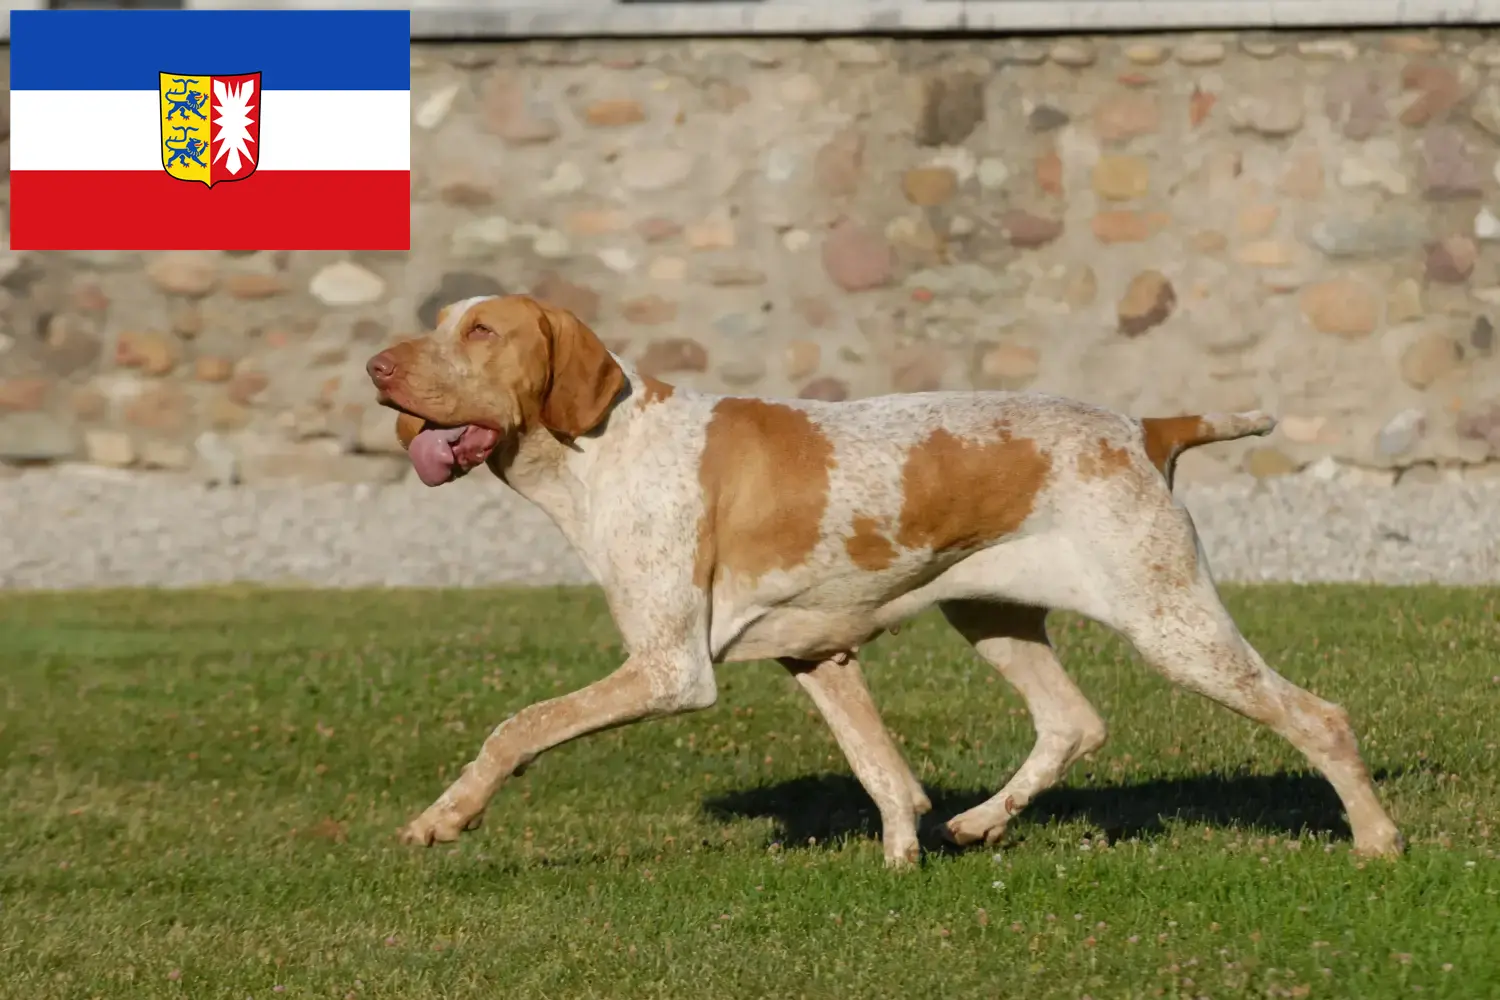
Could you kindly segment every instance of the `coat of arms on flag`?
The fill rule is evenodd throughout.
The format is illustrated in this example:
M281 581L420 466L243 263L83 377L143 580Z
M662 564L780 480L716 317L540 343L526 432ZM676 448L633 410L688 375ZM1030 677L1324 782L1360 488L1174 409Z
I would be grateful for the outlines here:
M169 175L179 180L202 183L210 187L220 182L242 180L254 173L258 162L261 93L259 73L230 76L193 76L163 72L159 73L160 115L163 166Z

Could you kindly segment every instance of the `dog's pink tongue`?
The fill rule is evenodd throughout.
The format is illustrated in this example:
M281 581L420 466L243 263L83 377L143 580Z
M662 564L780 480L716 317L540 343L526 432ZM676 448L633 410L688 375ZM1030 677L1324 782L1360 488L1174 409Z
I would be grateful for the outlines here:
M421 481L427 486L438 486L450 481L454 475L455 460L451 443L462 435L463 428L442 429L428 428L420 432L411 442L408 448L408 456Z

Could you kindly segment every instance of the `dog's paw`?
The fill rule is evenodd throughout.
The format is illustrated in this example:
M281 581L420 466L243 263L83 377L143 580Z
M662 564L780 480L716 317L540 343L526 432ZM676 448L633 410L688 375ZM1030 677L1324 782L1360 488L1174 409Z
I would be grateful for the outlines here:
M905 871L914 869L920 860L921 853L919 844L915 837L903 838L896 842L888 842L884 845L885 863L885 868L897 871Z
M954 817L940 828L944 838L955 845L964 846L981 843L991 845L1002 840L1011 817L1006 810L987 810L980 806Z
M1405 844L1403 836L1394 825L1387 822L1372 830L1364 830L1356 831L1354 839L1354 852L1363 857L1395 859L1404 854Z
M433 806L398 832L402 843L415 846L429 847L438 843L448 843L458 840L462 833L478 829L482 825L483 812L466 817L453 811Z

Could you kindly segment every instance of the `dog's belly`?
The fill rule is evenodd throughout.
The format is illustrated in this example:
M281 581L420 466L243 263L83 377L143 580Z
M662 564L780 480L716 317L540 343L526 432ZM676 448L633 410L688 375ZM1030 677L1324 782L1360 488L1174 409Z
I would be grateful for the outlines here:
M810 660L823 660L837 653L855 650L885 629L877 617L876 609L828 609L797 607L779 607L770 609L743 628L715 657L719 662L739 662L749 660L787 657Z
M793 577L786 586L768 585L738 601L727 595L715 605L712 644L715 663L786 657L808 660L823 660L837 653L853 651L931 604L927 599L911 600L911 593L941 574L953 560L930 557L909 561L880 573L847 573L799 579Z

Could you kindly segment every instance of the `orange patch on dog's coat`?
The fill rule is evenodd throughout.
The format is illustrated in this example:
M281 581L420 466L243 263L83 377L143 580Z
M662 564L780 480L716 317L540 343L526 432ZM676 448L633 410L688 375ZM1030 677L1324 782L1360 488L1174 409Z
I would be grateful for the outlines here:
M845 539L845 546L851 560L857 567L869 571L879 571L887 568L895 561L896 553L894 545L882 530L882 521L862 514L854 518L852 524L852 534Z
M941 427L909 450L902 474L904 500L895 541L904 548L928 548L935 551L979 548L1017 531L1033 511L1036 497L1045 484L1053 463L1050 454L1041 450L1034 439L1014 437L1003 424L992 439L978 440L964 439Z
M1213 429L1200 417L1195 415L1161 418L1145 418L1141 419L1144 446L1149 459L1170 485L1177 456L1183 451L1194 446L1216 440Z
M675 391L674 386L647 375L641 377L644 388L641 404L643 406L654 404L663 401L672 397Z
M1081 451L1077 459L1077 467L1080 476L1087 479L1099 479L1119 475L1127 471L1131 466L1130 454L1125 448L1112 446L1107 438L1100 437L1097 442L1097 448L1093 451Z
M830 471L835 466L833 444L802 409L760 399L730 397L714 404L698 473L704 501L694 573L695 584L707 590L717 575L726 571L751 582L769 571L791 569L805 562L821 538L821 523L828 504Z

